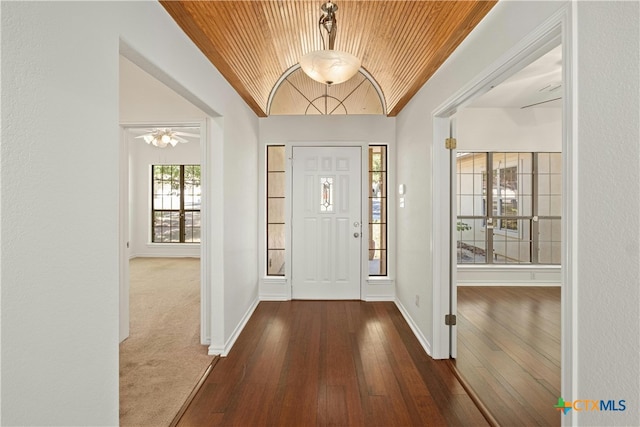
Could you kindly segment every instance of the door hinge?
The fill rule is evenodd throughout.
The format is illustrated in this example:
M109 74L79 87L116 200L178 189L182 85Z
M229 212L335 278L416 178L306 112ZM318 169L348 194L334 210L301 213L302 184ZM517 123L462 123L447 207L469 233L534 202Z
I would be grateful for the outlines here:
M446 138L445 141L445 148L450 150L455 149L456 149L457 145L457 141L456 138Z
M453 326L457 324L456 323L457 319L455 314L446 314L445 317L445 325L449 326Z

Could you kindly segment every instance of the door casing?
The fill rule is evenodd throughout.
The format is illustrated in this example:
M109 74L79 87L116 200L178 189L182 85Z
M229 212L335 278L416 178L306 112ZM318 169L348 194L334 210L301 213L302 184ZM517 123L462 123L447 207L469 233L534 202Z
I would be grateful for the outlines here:
M209 128L207 120L180 122L120 122L119 158L119 199L120 203L118 215L119 221L119 339L122 343L129 335L130 310L129 303L129 260L130 256L129 215L129 144L133 142L127 132L128 129L158 127L162 128L179 127L199 127L200 133L202 196L200 259L205 260L210 259L211 247L208 231L212 226L211 201L207 193L211 167L209 159L210 151L208 133ZM211 297L212 287L210 278L212 267L209 262L200 262L200 342L204 345L211 345L211 326L212 310Z
M562 381L561 394L566 397L577 393L577 377L571 368L577 365L576 343L577 327L574 318L577 305L576 299L575 282L577 275L576 251L577 243L576 222L575 167L577 163L577 148L574 141L575 123L574 87L576 83L574 74L577 67L573 31L575 15L574 3L569 3L517 44L475 79L465 86L433 112L433 165L432 221L434 252L432 279L433 302L432 357L439 359L450 358L449 327L444 324L444 316L454 301L450 300L451 284L447 277L450 264L449 254L455 248L450 248L448 236L449 228L455 220L449 216L449 153L443 145L449 133L450 117L460 108L476 97L488 91L494 85L498 84L542 54L547 52L562 43L563 104L562 121L563 132L562 139L563 171L562 194L566 195L562 201L562 267L561 304L562 312L561 371ZM572 410L562 420L564 425L573 425L574 415ZM458 310L454 305L453 312Z

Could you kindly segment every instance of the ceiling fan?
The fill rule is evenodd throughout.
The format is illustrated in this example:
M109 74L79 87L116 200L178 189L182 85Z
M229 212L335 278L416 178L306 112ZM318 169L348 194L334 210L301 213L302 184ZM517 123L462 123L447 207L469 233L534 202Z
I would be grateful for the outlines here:
M136 139L141 138L148 144L150 144L160 148L164 148L170 145L174 147L179 143L186 143L190 141L183 137L192 138L200 138L199 134L177 131L170 128L155 128L153 129L139 129L147 133L135 137Z

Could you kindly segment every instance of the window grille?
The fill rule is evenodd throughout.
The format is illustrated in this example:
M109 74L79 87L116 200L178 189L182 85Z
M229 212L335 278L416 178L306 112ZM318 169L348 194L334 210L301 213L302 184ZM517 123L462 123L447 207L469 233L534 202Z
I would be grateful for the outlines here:
M387 145L371 145L369 148L369 207L368 211L369 233L370 238L369 247L369 276L387 276Z
M560 265L561 225L561 187L562 183L561 164L561 153L539 152L528 153L506 152L469 152L457 154L457 240L458 264L543 264Z
M201 236L201 180L200 165L152 165L152 207L151 211L152 219L151 239L153 243L199 243Z
M285 228L286 224L285 217L285 171L286 165L285 150L285 146L281 145L268 145L267 150L267 267L267 275L272 276L285 276Z

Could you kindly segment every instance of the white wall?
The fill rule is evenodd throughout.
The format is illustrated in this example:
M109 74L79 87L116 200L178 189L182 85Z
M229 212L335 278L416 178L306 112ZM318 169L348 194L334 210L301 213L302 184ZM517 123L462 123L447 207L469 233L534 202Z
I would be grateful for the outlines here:
M395 164L395 147L396 119L384 116L368 115L351 115L349 116L274 116L259 119L261 148L259 162L259 174L261 182L259 192L260 227L259 272L262 278L260 284L260 295L262 299L287 299L290 283L289 278L265 277L266 271L266 233L265 202L266 198L265 165L266 144L275 144L285 145L295 142L317 142L321 143L350 142L379 143L388 144L387 160L389 172L388 177L388 203L388 238L387 245L390 258L388 266L388 279L375 279L369 280L363 292L362 298L366 300L393 300L395 296L393 280L395 276L395 192L392 190L396 188L394 176Z
M238 326L245 320L257 303L258 295L258 269L257 262L258 244L258 173L258 121L253 112L244 105L235 104L230 112L230 118L225 118L225 139L231 141L223 148L224 194L222 204L213 199L214 206L223 207L224 243L224 335L220 343L212 339L212 348L214 353L219 349L218 345L224 342L222 354L226 354L239 331Z
M337 115L335 116L274 116L259 119L260 133L260 139L263 144L283 144L290 141L364 141L372 143L388 143L392 146L395 141L395 118L375 115Z
M638 2L573 2L578 17L573 21L577 62L575 70L577 85L574 98L577 132L572 143L578 155L576 183L571 196L576 203L577 216L575 241L570 242L570 263L565 266L575 272L574 330L563 332L563 337L575 344L572 366L563 366L563 370L573 370L575 384L563 384L563 390L574 390L575 396L562 396L566 399L626 399L628 409L624 412L583 412L574 414L573 422L582 425L639 425L640 325L638 320L639 234L639 202L638 67ZM442 150L442 141L433 141L432 113L560 8L565 2L523 2L499 2L449 59L397 117L398 181L407 183L408 188L421 187L426 189L425 196L398 210L398 254L397 295L426 342L433 340L432 301L433 284L431 278L433 251L442 249L422 242L432 242L431 199L433 176L430 169L435 151ZM415 294L420 294L420 308L413 304Z
M225 208L212 212L213 224L209 238L216 241L211 251L225 262L223 282L219 271L212 273L215 295L228 295L226 309L214 312L212 341L225 342L225 334L251 305L257 292L256 225L257 176L254 172L238 173L237 159L257 164L257 117L156 2L2 2L2 164L1 175L3 216L1 221L2 347L2 425L118 425L118 228L119 118L118 79L120 43L154 70L155 76L210 115L221 116L208 122L212 146L209 152L213 178L225 176L231 182L226 189L222 178L209 190ZM229 230L245 227L230 243L213 234L227 217Z
M558 108L464 108L456 114L457 148L459 152L465 151L521 151L560 152L562 148L562 110Z
M640 323L639 318L640 238L640 153L639 110L640 88L640 2L577 2L577 9L577 84L577 147L578 151L577 190L577 263L574 267L577 274L578 295L577 300L577 365L572 368L577 370L580 395L627 401L627 411L619 414L590 412L580 414L578 418L581 425L640 425Z
M207 113L193 104L175 91L124 56L119 56L119 114L121 123L175 123L199 121L203 120L207 117Z

